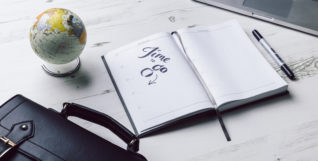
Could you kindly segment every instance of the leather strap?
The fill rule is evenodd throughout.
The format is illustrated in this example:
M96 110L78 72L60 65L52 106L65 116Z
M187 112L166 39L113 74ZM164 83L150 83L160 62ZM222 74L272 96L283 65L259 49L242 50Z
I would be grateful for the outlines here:
M105 114L86 107L78 104L72 103L64 103L63 106L64 107L60 114L61 114L62 117L66 118L70 116L74 116L100 125L107 128L117 135L119 137L126 143L127 143L127 149L128 151L137 152L139 149L139 140L135 135L122 125L118 122L109 116Z
M6 136L1 136L0 139L0 158L4 157L7 153L25 141L33 137L34 133L34 126L33 121L24 121L26 122L21 122L13 125L10 130Z

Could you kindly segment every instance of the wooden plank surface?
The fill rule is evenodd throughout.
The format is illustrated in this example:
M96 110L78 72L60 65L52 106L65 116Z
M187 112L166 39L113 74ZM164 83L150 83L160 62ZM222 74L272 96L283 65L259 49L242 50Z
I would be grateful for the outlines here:
M45 106L60 110L62 102L70 101L83 104L110 115L132 130L131 126L102 62L100 56L111 50L148 35L163 31L171 31L184 27L200 25L212 25L236 18L247 33L266 58L289 84L289 95L271 98L263 101L247 105L225 113L224 119L233 141L227 142L214 115L207 114L182 122L160 131L153 135L141 139L140 152L146 156L150 161L217 160L242 160L246 161L263 160L304 160L309 161L318 159L317 151L318 111L317 105L318 91L318 38L302 33L219 9L199 4L189 0L55 0L0 0L0 72L0 104L18 93L22 94ZM61 78L56 78L46 75L40 67L41 61L32 51L28 38L29 30L37 15L49 8L54 7L67 8L78 14L86 25L88 36L86 48L81 56L82 64L80 71L71 77ZM294 82L289 81L252 37L251 32L255 28L259 30L281 56L291 67L296 73L299 80ZM108 131L99 126L74 118L75 122L122 147L125 147L124 143Z

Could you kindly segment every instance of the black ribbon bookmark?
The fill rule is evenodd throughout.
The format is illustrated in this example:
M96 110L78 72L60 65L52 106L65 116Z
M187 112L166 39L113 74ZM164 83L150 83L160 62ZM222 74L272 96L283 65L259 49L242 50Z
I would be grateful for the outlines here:
M223 121L221 114L218 109L214 109L216 110L216 114L220 124L222 128L224 134L227 140L227 141L231 141L231 139L227 130Z

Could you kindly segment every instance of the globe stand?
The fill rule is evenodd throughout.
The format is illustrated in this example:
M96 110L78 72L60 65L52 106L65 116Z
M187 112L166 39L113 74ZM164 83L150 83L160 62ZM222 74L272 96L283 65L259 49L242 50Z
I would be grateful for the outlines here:
M42 69L48 74L55 77L65 77L70 75L78 71L80 67L80 59L78 56L76 59L68 63L64 64L54 64L46 63L42 65Z

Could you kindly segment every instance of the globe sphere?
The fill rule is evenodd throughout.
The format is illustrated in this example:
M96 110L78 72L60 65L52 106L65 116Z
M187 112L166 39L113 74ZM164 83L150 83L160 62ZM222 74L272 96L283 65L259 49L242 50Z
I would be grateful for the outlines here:
M36 21L33 25L30 30L30 41L32 48L37 55L42 59L47 62L53 64L65 64L70 62L76 59L82 52L85 46L86 42L86 32L85 27L82 21L79 16L69 10L60 8L52 8L45 11L36 17Z

